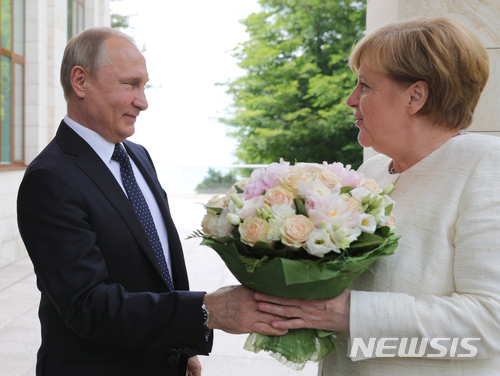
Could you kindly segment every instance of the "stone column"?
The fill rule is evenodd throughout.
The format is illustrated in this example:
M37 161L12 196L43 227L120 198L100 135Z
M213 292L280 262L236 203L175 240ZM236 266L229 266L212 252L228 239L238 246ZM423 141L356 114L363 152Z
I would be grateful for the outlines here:
M500 2L496 0L394 0L367 0L367 16L366 23L368 32L384 24L408 19L419 16L446 16L459 20L474 31L488 50L490 61L490 75L488 83L483 92L475 113L474 120L468 131L500 136L500 21ZM365 151L365 159L376 153L368 147Z
M25 163L29 164L36 156L53 138L59 124L66 112L66 105L59 79L59 74L62 56L67 42L67 19L68 15L67 0L25 0L25 7L25 140ZM0 175L0 234L0 267L8 264L25 255L25 250L17 228L16 209L16 200L18 188L25 170L1 170ZM84 27L110 25L109 0L85 0L85 6L90 16Z
M109 0L95 0L91 1L85 1L85 29L92 27L101 26L105 26L109 27L111 23L110 9L109 4Z

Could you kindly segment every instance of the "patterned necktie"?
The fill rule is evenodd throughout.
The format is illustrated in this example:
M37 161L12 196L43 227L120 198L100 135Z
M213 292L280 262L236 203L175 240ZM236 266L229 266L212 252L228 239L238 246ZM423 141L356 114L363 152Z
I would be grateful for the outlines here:
M158 261L165 280L169 289L174 292L174 287L167 265L163 250L151 212L136 180L133 172L129 157L124 148L121 144L116 144L112 159L120 163L120 172L125 189L133 208L138 216L145 231L149 239Z

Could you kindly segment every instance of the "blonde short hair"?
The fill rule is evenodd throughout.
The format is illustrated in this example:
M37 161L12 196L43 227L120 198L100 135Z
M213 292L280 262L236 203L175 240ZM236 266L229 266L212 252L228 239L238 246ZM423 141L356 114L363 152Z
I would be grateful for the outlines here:
M487 51L478 38L463 24L453 19L445 17L429 17L394 23L383 26L367 34L355 47L349 56L349 65L356 75L362 62L374 69L386 74L396 81L408 86L420 80L426 82L429 88L429 95L425 104L418 113L423 116L430 116L436 124L441 124L449 128L466 129L472 122L474 112L489 75L489 61Z
M61 66L61 70L60 81L63 88L65 100L69 101L73 93L73 89L71 83L71 70L76 66L81 66L89 73L92 78L97 78L106 60L107 52L104 41L112 37L118 37L126 39L135 45L135 41L129 36L117 30L107 27L96 27L87 29L70 39L65 49Z

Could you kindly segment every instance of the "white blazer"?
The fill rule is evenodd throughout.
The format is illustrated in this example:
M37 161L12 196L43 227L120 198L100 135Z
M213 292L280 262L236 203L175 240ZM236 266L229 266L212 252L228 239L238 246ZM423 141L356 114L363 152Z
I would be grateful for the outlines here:
M390 195L396 202L394 212L397 234L401 236L398 247L393 255L380 259L351 285L350 336L339 336L341 361L339 366L337 355L331 355L320 364L319 375L335 375L339 374L354 376L382 375L386 376L433 375L500 375L500 137L466 134L451 139L441 147L402 174L389 175L391 159L383 155L377 155L361 166L360 171L366 177L375 179L381 187L394 182L396 190ZM409 338L427 338L429 342L422 357L398 357L399 341L389 340L384 345L396 347L383 349L381 353L392 357L372 357L359 350L350 358L354 338L361 338L367 346L372 337L377 343L382 338ZM458 357L473 354L472 350L453 343L453 337L461 341L465 338L480 338L466 343L478 350L474 357ZM439 338L451 340L438 340L438 344L446 347L442 352L445 357L428 357L441 352L430 345L430 340Z

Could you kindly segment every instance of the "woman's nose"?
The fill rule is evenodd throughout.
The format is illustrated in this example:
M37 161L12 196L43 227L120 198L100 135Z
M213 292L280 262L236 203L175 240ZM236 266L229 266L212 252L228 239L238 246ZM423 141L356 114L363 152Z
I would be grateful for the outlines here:
M349 107L354 108L358 106L359 100L359 96L357 93L357 88L356 86L348 97L346 101L346 103Z

